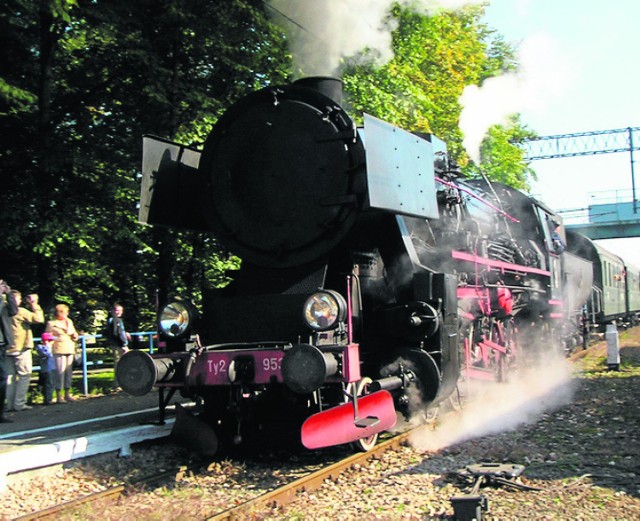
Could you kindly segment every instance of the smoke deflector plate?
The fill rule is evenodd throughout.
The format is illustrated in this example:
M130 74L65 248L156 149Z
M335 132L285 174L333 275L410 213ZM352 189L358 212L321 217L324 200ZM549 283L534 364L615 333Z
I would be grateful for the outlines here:
M436 194L434 164L435 154L446 150L444 143L434 136L430 136L431 142L364 113L364 136L366 155L367 178L370 206L395 213L426 218L439 218Z

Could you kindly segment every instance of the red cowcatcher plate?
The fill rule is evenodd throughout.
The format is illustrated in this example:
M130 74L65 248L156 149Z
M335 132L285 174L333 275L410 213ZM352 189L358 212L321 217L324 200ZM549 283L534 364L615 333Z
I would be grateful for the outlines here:
M384 389L358 398L358 418L354 418L354 407L352 401L310 416L303 424L301 432L302 444L309 449L315 449L348 443L361 439L392 428L396 422L396 413L391 394Z

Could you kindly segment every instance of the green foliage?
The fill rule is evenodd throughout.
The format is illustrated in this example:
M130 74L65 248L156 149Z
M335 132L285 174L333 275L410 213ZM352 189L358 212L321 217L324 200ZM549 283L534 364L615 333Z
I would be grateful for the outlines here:
M480 168L471 164L467 169L468 175L478 175L480 170L491 180L500 182L521 190L530 190L529 179L536 180L536 173L525 163L525 151L514 144L536 137L534 133L521 125L518 116L514 115L510 119L507 125L494 125L489 131L481 146L481 156L482 160Z
M458 125L462 108L459 101L465 87L472 84L480 85L487 78L514 70L517 66L514 50L502 38L480 21L484 10L484 6L472 6L456 11L427 16L396 6L393 11L398 26L393 35L394 58L384 66L364 65L360 56L344 63L343 77L351 109L356 114L367 113L406 129L432 133L444 140L452 157L465 168L466 175L474 175L479 168L468 164L468 158L462 143L463 136ZM481 168L490 179L502 181L518 188L526 188L534 174L524 160L524 155L516 143L532 133L521 126L518 118L514 118L508 127L497 127L491 130L482 146L483 151Z
M453 13L445 12L431 17L419 14L407 9L396 7L394 13L399 25L393 34L394 59L381 68L346 64L343 77L352 105L357 113L363 111L402 127L420 132L432 132L446 141L454 157L461 158L462 154L461 144L462 138L457 124L461 109L458 100L465 86L480 81L484 57L485 45L478 37L477 20L481 14L480 8L471 8Z
M36 96L32 93L10 85L2 78L0 78L0 106L4 112L0 115L4 115L33 110L35 104L37 100Z
M56 18L58 18L67 23L71 21L70 11L73 8L78 6L77 0L48 0L49 8L52 14Z
M215 3L205 0L153 1L98 0L81 3L71 0L9 0L0 7L0 39L2 43L0 73L0 129L5 143L0 152L0 180L3 193L12 194L0 211L6 232L0 250L1 277L20 290L38 291L48 312L59 299L69 302L78 328L90 328L94 309L108 309L114 300L123 302L130 327L152 323L157 290L172 284L181 292L197 298L202 284L225 284L225 270L237 268L238 260L220 251L216 242L187 233L153 230L136 223L139 186L140 145L143 134L155 134L189 144L200 144L223 109L251 89L285 81L290 65L283 34L267 20L261 0L223 0Z

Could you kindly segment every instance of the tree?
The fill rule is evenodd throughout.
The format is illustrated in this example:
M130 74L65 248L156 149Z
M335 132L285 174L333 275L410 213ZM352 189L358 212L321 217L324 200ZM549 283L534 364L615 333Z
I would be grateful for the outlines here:
M265 17L262 2L256 0L192 1L149 1L95 0L91 2L10 0L0 7L3 45L0 75L1 128L4 142L0 156L0 171L3 193L12 193L11 202L0 209L6 232L0 250L0 261L5 271L1 276L20 289L40 291L46 304L65 299L81 315L80 326L89 325L92 309L107 307L114 298L144 316L152 316L155 289L174 281L186 292L193 292L208 275L214 284L227 256L212 240L169 231L144 229L136 223L141 136L147 132L193 144L200 143L223 108L245 92L274 81L280 83L288 73L288 60L281 34Z
M529 167L525 160L525 150L515 145L536 136L535 134L520 124L518 115L512 115L506 125L495 125L489 129L488 133L481 146L481 151L482 162L481 166L471 165L467 168L467 173L475 177L484 174L488 179L506 184L517 189L526 191L530 190L529 179L536 179L535 171Z
M66 167L66 159L55 149L54 126L52 122L52 96L53 56L70 18L70 11L75 4L74 0L52 0L45 2L30 0L9 0L2 6L1 29L3 56L0 72L3 88L1 131L6 141L0 156L2 192L13 195L2 208L0 216L7 232L3 246L3 264L21 267L15 281L24 285L26 280L37 281L37 287L49 297L53 293L52 266L49 258L36 254L34 263L25 263L23 259L26 252L30 255L41 236L39 223L48 223L51 212L50 195Z
M490 77L514 70L517 66L514 50L480 20L484 11L484 6L471 6L455 11L444 11L430 17L396 5L391 14L397 21L397 27L393 33L394 58L383 66L363 65L361 56L345 62L343 78L353 112L359 114L366 112L401 127L415 131L433 133L445 141L452 157L471 175L477 172L478 167L470 164L462 143L463 136L458 124L462 108L459 100L466 85L479 84ZM533 174L513 140L521 139L532 134L522 127L518 118L512 118L513 129L507 125L493 129L483 146L483 162L479 167L487 172L490 178L507 180L515 186L526 187L528 178Z

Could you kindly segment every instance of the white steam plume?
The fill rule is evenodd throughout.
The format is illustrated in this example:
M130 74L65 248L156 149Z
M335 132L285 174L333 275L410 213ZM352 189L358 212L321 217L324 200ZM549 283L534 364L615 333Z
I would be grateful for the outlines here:
M564 358L547 355L544 364L521 375L517 376L517 380L507 383L487 383L477 384L469 390L469 402L461 411L444 416L433 431L422 431L411 439L411 443L419 450L434 451L477 437L513 430L520 425L535 422L544 412L572 402L574 387L568 363Z
M304 75L335 75L339 68L342 58L355 55L368 48L367 58L379 65L386 63L393 57L391 46L391 34L396 25L388 16L393 0L271 0L268 5L275 21L288 30L295 67ZM439 9L457 9L466 4L477 3L482 0L399 0L399 3L424 14L432 13Z
M465 88L460 99L462 110L459 126L464 136L463 144L470 157L476 164L480 164L480 145L489 127L496 124L506 124L508 116L527 109L532 111L539 110L554 97L564 90L569 82L569 72L572 68L567 65L567 60L555 48L554 42L547 36L540 34L525 40L521 45L519 56L520 69L518 73L511 73L485 80L481 86L470 85Z

